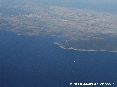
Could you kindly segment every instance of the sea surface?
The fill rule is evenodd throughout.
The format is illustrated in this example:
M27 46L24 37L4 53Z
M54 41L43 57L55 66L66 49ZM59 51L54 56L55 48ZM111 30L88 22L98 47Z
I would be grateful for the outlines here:
M56 42L54 41L62 40L61 38L49 36L31 36L17 35L12 32L0 31L0 87L113 87L117 87L117 53L111 52L84 52L72 50L64 49L62 49L58 46L52 43ZM98 83L96 86L74 86L73 84L70 86L70 83ZM112 85L110 86L105 86L107 85L100 86L100 83L109 83Z

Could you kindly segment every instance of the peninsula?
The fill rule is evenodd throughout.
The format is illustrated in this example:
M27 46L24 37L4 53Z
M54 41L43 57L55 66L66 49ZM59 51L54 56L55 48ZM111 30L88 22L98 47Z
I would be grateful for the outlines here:
M56 42L59 43L66 48L70 48L72 47L75 49L96 50L102 50L117 51L117 14L115 14L104 12L98 12L93 10L79 9L63 7L48 5L39 4L31 2L30 1L26 3L20 4L16 4L19 2L10 3L7 7L2 5L3 2L1 0L0 5L0 10L1 8L0 15L0 30L12 31L13 32L19 35L26 35L30 36L39 35L45 35L58 36L66 38L66 40L61 42L60 41ZM67 43L66 41L67 39Z

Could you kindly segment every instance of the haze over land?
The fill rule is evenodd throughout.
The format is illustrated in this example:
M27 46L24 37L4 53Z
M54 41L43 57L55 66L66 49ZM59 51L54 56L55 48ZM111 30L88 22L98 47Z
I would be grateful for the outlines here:
M66 0L62 1L52 0L48 1L46 0L40 1L36 0L32 1L32 0L27 1L27 0L22 1L16 0L0 0L0 30L5 30L12 31L18 34L19 35L30 35L28 36L37 35L51 35L65 37L69 40L70 40L69 43L63 42L62 41L62 45L64 45L64 47L70 47L74 46L74 48L80 49L80 47L87 50L92 49L97 50L95 49L102 50L117 51L117 46L114 44L117 44L117 17L116 10L117 6L115 5L117 1L111 0L86 0L88 1L82 0ZM89 43L92 39L93 46ZM87 43L82 46L79 44L83 44L81 43Z

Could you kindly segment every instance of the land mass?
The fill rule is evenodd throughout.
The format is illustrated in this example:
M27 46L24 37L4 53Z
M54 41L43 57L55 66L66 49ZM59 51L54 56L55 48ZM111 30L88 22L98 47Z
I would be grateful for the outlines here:
M47 35L65 37L66 39L66 40L58 43L61 43L64 47L68 48L72 47L77 49L96 50L104 50L117 51L117 14L108 13L104 12L98 12L93 10L77 9L72 8L60 7L56 6L39 4L31 2L27 2L22 4L18 4L18 2L10 3L7 7L2 4L3 3L1 0L0 5L0 11L1 9L0 16L0 30L4 30L11 31L19 35L27 35L31 36L36 35Z

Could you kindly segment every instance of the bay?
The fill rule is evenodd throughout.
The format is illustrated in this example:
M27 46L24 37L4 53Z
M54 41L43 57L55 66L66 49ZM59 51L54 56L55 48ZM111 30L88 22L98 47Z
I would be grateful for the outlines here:
M61 38L49 36L31 36L17 35L11 32L1 31L0 32L0 87L68 87L72 87L73 85L70 86L70 83L99 83L96 87L100 87L100 83L109 83L113 84L109 87L115 87L117 84L117 53L111 52L82 52L78 51L61 49L60 47L54 44L52 44L56 41L62 40ZM102 87L106 87L105 85Z

